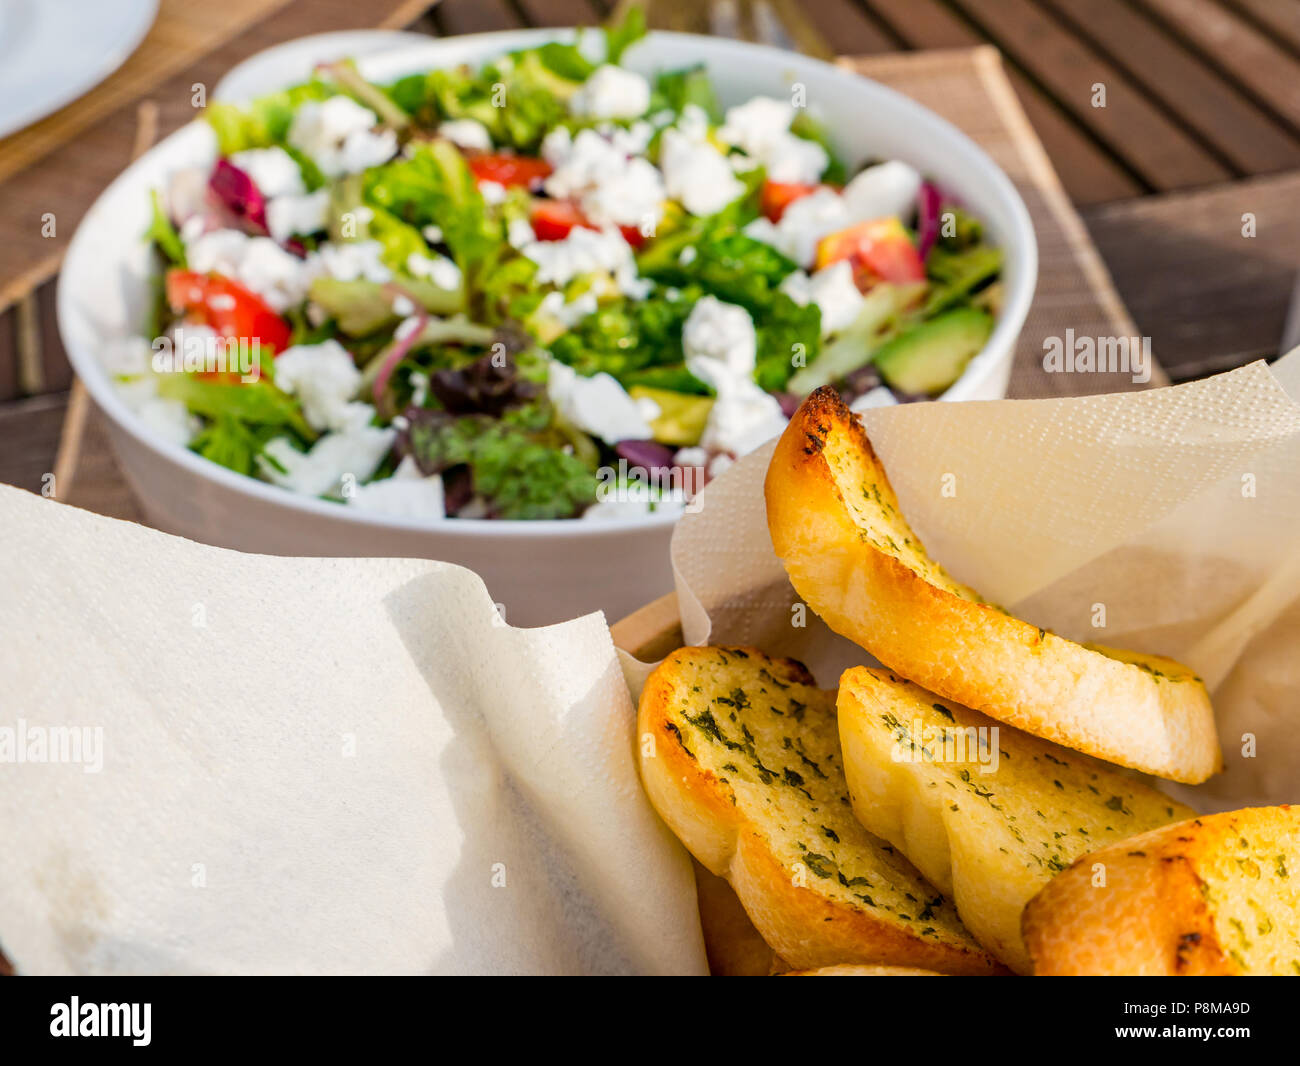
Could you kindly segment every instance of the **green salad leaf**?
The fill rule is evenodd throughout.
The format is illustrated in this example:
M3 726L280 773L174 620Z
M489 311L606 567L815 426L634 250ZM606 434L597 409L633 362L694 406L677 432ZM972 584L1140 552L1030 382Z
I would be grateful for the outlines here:
M504 519L540 519L573 517L596 500L596 474L574 455L560 449L555 441L540 439L534 428L539 420L534 411L497 419L476 415L413 422L410 429L410 447L423 470L440 472L459 466L469 467L474 493L484 499L493 514Z
M628 7L621 20L616 22L612 20L605 26L604 31L606 43L606 61L610 63L619 63L625 51L633 44L645 36L647 31L645 13L641 6L635 4Z
M151 189L152 211L150 227L146 232L146 239L153 243L170 265L183 268L187 265L186 251L179 234L162 207L158 191Z
M248 382L228 383L223 381L206 379L196 374L162 374L158 381L159 395L182 401L190 411L212 420L227 419L264 426L289 428L306 440L315 440L316 434L303 417L298 401L278 389L264 377Z
M847 168L834 147L828 130L823 123L812 117L806 109L800 109L791 124L790 131L795 135L818 144L826 151L829 163L821 178L823 182L836 185L842 185L846 183L848 176Z
M298 107L309 101L325 99L337 93L335 87L317 78L306 83L260 97L242 108L234 104L218 101L209 104L203 115L216 134L220 151L226 156L249 149L283 145Z
M368 204L392 213L397 219L417 228L435 224L442 229L444 241L461 270L468 277L492 257L502 242L501 225L488 216L484 201L461 152L447 141L435 140L415 145L408 156L369 170L365 175L364 198ZM418 231L414 234L423 247L424 242Z
M688 105L699 106L708 116L711 124L719 124L722 120L722 112L711 80L704 65L700 65L659 73L654 84L656 100L651 108L652 112L666 107L680 115Z

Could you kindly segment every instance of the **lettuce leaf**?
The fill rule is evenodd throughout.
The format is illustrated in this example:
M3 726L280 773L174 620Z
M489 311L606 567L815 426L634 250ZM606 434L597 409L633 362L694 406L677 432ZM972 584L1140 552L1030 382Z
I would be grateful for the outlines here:
M462 154L450 142L435 140L415 146L409 156L368 171L365 177L364 198L368 204L392 213L398 219L418 229L434 223L442 229L444 242L467 279L492 257L503 240L500 224L488 216L486 206Z
M227 156L247 149L267 147L284 143L297 108L305 102L325 99L336 94L336 88L318 79L255 99L244 108L229 103L217 101L208 105L203 116L216 134L221 154Z
M615 22L611 20L604 28L606 47L606 62L615 64L619 63L625 50L646 35L646 22L644 9L637 3L628 7L621 21Z

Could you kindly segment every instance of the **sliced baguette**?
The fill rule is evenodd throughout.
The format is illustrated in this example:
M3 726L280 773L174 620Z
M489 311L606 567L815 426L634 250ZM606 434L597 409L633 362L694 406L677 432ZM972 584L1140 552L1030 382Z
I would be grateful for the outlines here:
M1188 668L1164 658L1075 643L1013 617L951 578L927 553L904 519L887 477L861 425L831 388L822 388L807 398L779 440L766 477L767 516L772 543L800 597L835 631L857 642L886 666L930 690L1024 730L1122 765L1183 782L1200 783L1222 766L1210 703L1204 685Z
M639 704L640 768L643 784L656 810L704 867L729 882L760 935L792 969L808 969L843 963L900 965L961 974L990 974L1001 969L962 926L954 909L894 848L867 833L852 816L844 778L835 719L834 694L818 690L804 666L792 660L770 658L753 649L687 647L670 654L647 680Z
M696 859L694 866L699 914L709 971L712 976L768 976L783 968L772 950L754 927L729 884L706 869Z
M1300 807L1283 806L1248 809L1206 816L1148 832L1086 855L1044 887L1025 908L1024 935L1037 975L1300 975Z
M1027 973L1032 965L1021 936L1021 913L1026 903L1057 873L1096 847L1192 816L1194 812L1114 767L1001 724L883 671L857 667L843 673L838 698L838 715L845 770L854 812L866 828L895 846L954 903L964 924L985 947L1016 972Z

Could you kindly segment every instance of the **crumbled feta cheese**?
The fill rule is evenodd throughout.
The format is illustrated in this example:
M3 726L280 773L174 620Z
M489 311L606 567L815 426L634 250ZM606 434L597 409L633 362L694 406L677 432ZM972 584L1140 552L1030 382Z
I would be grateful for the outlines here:
M743 104L731 107L726 111L724 123L719 130L719 136L724 142L739 148L751 156L762 157L774 145L779 143L783 134L787 133L795 116L795 110L791 103L769 97L757 96Z
M325 229L328 221L329 195L327 190L321 189L315 192L303 195L286 194L277 196L269 200L266 206L267 227L273 240L282 243L297 234L312 234Z
M628 155L641 155L645 153L655 133L655 128L645 121L638 121L625 128L608 123L602 124L596 128L600 134L618 149Z
M106 371L113 377L133 377L147 373L150 369L153 358L154 350L149 340L139 335L135 336L112 338L105 343L101 351L100 360Z
M169 174L164 200L168 214L182 228L189 222L197 220L201 225L208 212L208 193L209 169L201 167L186 167Z
M543 140L542 153L554 169L544 182L544 190L554 198L576 200L586 218L597 225L611 224L637 226L659 223L666 194L659 170L645 158L628 154L592 129L582 130L572 139L566 128L558 127Z
M714 455L708 464L707 472L710 479L716 478L720 476L730 467L736 462L730 455L724 452Z
M681 114L676 124L676 129L689 140L695 142L705 142L708 138L710 124L708 114L699 105L687 103L683 108Z
M354 422L341 431L328 433L319 438L308 452L299 452L287 438L277 437L267 443L259 460L259 468L266 479L277 485L305 495L320 496L339 490L346 476L350 475L359 486L371 477L390 449L396 436L395 430L375 427Z
M438 135L465 149L483 151L491 151L493 146L490 134L486 126L474 119L466 118L442 122L437 129Z
M281 312L305 299L310 283L319 272L319 264L313 259L300 259L283 249L272 239L265 237L251 237L237 230L223 229L205 233L186 244L186 251L190 269L200 273L214 272L235 280L259 295L276 311Z
M493 181L481 181L477 185L485 203L491 205L496 205L504 202L508 196L508 190L504 185Z
M423 227L421 231L427 242L432 245L441 244L444 238L444 233L442 229L436 225L431 224Z
M582 376L565 364L555 361L550 364L547 385L548 394L558 410L570 423L612 445L623 440L644 440L651 438L651 430L634 401L612 375L603 372L590 377Z
M664 131L660 144L660 161L666 194L678 201L694 216L707 216L718 212L743 194L745 187L735 176L724 156L708 140L695 141L673 127Z
M275 385L283 391L299 398L307 422L316 430L340 430L357 420L362 413L357 409L366 405L349 403L361 385L362 376L349 352L333 338L318 344L293 346L280 353L274 361Z
M697 446L690 446L678 450L675 454L673 460L675 465L683 467L703 467L708 463L709 457L707 450Z
M698 249L692 245L688 245L681 250L678 257L679 263L683 266L689 266L698 256Z
M520 249L536 240L536 235L529 221L523 218L512 218L509 223L507 229L507 239L509 244L516 249Z
M647 396L635 397L635 402L642 417L647 423L651 424L660 418L663 412L659 403Z
M649 485L635 483L619 487L612 498L601 499L587 508L581 517L585 520L621 520L645 517L652 514L669 514L678 515L684 512L687 501L683 490L676 488L667 493L656 491Z
M832 188L822 188L791 203L786 209L779 222L775 224L765 218L757 218L743 229L747 235L771 245L801 266L808 267L814 262L817 244L824 236L847 227L852 221L840 196Z
M373 240L334 242L328 242L321 245L318 250L319 259L326 273L337 280L348 281L362 279L378 283L392 281L392 272L382 260L384 248L380 242Z
M422 320L419 314L405 319L394 329L394 339L400 341L406 340L415 333L422 328Z
M780 289L802 306L814 302L821 310L821 332L823 337L829 336L851 325L861 310L864 299L855 282L851 264L846 260L841 260L809 276L801 270L788 275L781 283Z
M683 325L682 340L686 363L692 373L719 391L732 378L750 379L756 364L757 340L753 319L745 308L721 301L709 294L698 300Z
M165 397L155 397L145 401L136 408L135 412L147 428L163 439L183 447L188 445L199 430L199 421L187 409L181 401Z
M249 176L265 198L272 198L284 195L300 195L306 192L299 165L281 146L251 149L235 153L229 157L229 162Z
M408 382L412 390L412 405L419 407L425 406L430 391L430 376L424 372L412 370L408 376Z
M604 64L596 69L570 99L570 110L576 116L594 118L637 118L649 109L651 94L649 82L641 75L612 64Z
M566 302L564 293L557 291L546 294L538 308L538 312L555 319L566 327L570 327L597 310L598 305L596 296L590 292L584 293L572 301Z
M877 386L853 400L848 406L851 411L858 413L871 409L896 405L898 401L892 392L886 386Z
M795 116L795 109L791 103L766 97L757 97L744 104L728 109L724 124L717 133L722 141L740 149L766 167L768 179L775 182L811 184L817 182L829 163L827 153L820 145L790 133L790 126Z
M907 219L913 212L921 180L919 174L907 164L893 161L868 168L852 180L841 194L826 186L791 203L776 225L764 218L756 219L744 228L746 234L773 246L802 266L810 266L814 260L817 243L829 234L862 222L891 215Z
M346 95L338 95L322 101L310 101L301 105L295 115L287 137L288 143L308 156L327 177L335 177L364 170L388 161L397 151L397 138L394 131L385 129L376 132L377 116Z
M851 222L856 222L896 215L905 220L914 213L922 180L919 172L908 164L895 160L866 168L852 179L844 188L841 197Z
M369 513L390 517L430 520L441 520L446 517L443 484L440 475L424 477L413 457L405 456L391 477L360 486L345 498L347 503Z
M724 452L739 456L749 453L783 431L788 422L777 400L751 380L736 379L725 391L720 391L712 407L700 441L701 446L711 452Z
M200 429L200 421L190 413L181 401L157 395L157 377L150 371L118 385L118 393L126 405L142 422L147 428L162 439L182 447L187 446Z
M711 409L700 443L707 452L726 452L736 455L746 454L783 430L786 420L778 402L753 381L757 343L753 321L744 308L706 296L698 301L683 327L683 345L688 369L716 390L717 397Z
M635 258L631 248L617 229L609 228L598 231L576 226L562 241L536 241L523 247L521 253L538 265L536 281L543 284L550 283L562 288L574 278L586 273L603 272L612 276L620 291L634 298L644 298L651 284L637 276Z
M402 317L406 317L414 315L417 309L416 304L411 300L400 293L394 295L391 303L391 307L394 313Z
M426 278L439 288L445 290L456 290L462 283L462 274L458 266L450 259L444 256L432 258L413 251L408 256L406 263L407 270L412 276Z

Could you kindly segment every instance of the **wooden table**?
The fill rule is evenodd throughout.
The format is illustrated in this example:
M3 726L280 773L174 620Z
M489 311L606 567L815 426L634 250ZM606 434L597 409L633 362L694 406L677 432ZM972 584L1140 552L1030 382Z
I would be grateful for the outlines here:
M648 0L651 25L760 40L822 56L959 47L991 42L1000 48L1014 85L1069 194L1081 211L1134 318L1174 380L1194 377L1275 353L1300 254L1300 0ZM187 86L215 82L223 70L250 53L301 34L366 25L406 27L441 35L517 27L596 23L609 14L609 0L445 0L436 7L419 0L232 0L219 19L190 11L202 42L119 105L13 174L5 164L15 138L0 142L0 463L0 480L35 489L51 468L71 378L53 323L53 280L60 252L96 193L127 160L143 123L165 133L190 117ZM58 216L57 237L41 237L38 219L48 209ZM68 121L81 101L47 122ZM163 0L165 14L188 0Z

